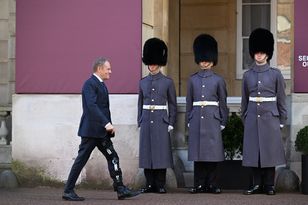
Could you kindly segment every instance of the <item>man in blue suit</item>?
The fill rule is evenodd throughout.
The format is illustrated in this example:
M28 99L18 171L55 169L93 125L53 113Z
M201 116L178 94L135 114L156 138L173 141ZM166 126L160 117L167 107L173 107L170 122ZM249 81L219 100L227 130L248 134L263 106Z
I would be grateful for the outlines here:
M79 126L78 135L81 136L81 143L79 147L78 155L74 162L64 189L64 193L62 197L64 200L75 201L83 201L85 197L79 197L74 191L75 184L79 176L82 169L85 165L95 147L97 147L107 159L109 172L113 182L114 190L117 191L118 199L123 199L132 197L137 195L140 193L129 190L123 183L121 169L119 163L119 157L114 149L113 144L110 138L114 136L115 130L112 124L109 106L109 100L108 91L104 81L110 79L111 67L110 63L107 59L100 57L94 62L93 69L93 74L84 84L82 90L82 100L83 112Z

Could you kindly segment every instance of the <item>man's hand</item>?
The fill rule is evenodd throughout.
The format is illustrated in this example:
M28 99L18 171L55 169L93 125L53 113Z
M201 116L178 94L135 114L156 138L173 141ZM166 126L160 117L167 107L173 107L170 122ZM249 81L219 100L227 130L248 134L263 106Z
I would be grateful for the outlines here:
M220 125L221 130L225 129L225 126L224 125Z
M173 126L169 125L168 128L168 132L172 131L174 128Z
M111 133L112 134L116 133L115 132L115 130L112 124L110 123L108 123L105 127L107 132Z

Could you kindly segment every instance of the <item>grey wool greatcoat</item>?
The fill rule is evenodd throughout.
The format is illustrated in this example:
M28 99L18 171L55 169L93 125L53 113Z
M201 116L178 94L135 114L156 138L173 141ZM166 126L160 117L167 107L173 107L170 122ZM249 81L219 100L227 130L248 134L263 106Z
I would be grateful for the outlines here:
M188 148L188 160L193 161L199 161L218 162L224 160L224 151L221 133L221 125L225 126L228 118L228 110L226 102L227 93L224 79L210 70L202 70L190 76L187 86L186 107L186 125L189 125ZM218 107L214 105L200 106L194 106L193 103L198 101L214 101L219 103Z
M243 166L254 167L258 167L258 162L260 158L260 167L273 167L277 165L285 164L285 155L281 137L280 124L284 126L287 116L285 100L285 83L280 70L271 67L267 64L259 66L254 63L250 69L244 73L242 83L242 100L241 105L242 117L244 124L243 156ZM276 97L277 101L265 102L257 102L249 101L249 97Z
M168 126L170 125L174 127L175 123L177 110L176 107L176 94L173 80L165 76L160 72L155 75L149 75L140 80L139 87L138 110L138 127L140 127L140 136L139 159L139 168L156 169L173 168L173 162L170 136L168 130ZM155 110L143 109L143 105L168 105L168 110L165 109L161 110Z

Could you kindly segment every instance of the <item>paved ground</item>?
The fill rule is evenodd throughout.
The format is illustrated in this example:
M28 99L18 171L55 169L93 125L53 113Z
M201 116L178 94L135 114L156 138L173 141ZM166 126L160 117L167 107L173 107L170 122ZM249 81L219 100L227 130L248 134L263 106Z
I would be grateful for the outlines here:
M87 199L82 202L75 202L63 201L61 197L62 195L62 189L41 187L42 188L29 188L7 189L0 189L0 205L69 205L73 204L92 205L136 205L157 205L161 204L172 205L195 205L199 204L206 205L308 205L308 195L304 195L299 193L279 193L275 196L259 195L254 195L248 196L242 195L241 191L224 191L224 193L218 195L208 194L189 194L186 189L179 189L170 191L166 194L143 194L137 197L121 201L117 200L116 193L110 190L77 190L76 192L81 196L85 197Z

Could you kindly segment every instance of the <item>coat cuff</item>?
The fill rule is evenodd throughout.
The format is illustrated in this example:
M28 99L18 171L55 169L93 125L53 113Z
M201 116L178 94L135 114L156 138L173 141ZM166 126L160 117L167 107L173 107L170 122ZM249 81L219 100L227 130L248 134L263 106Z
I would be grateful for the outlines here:
M106 128L112 124L110 123L109 121L104 127Z

